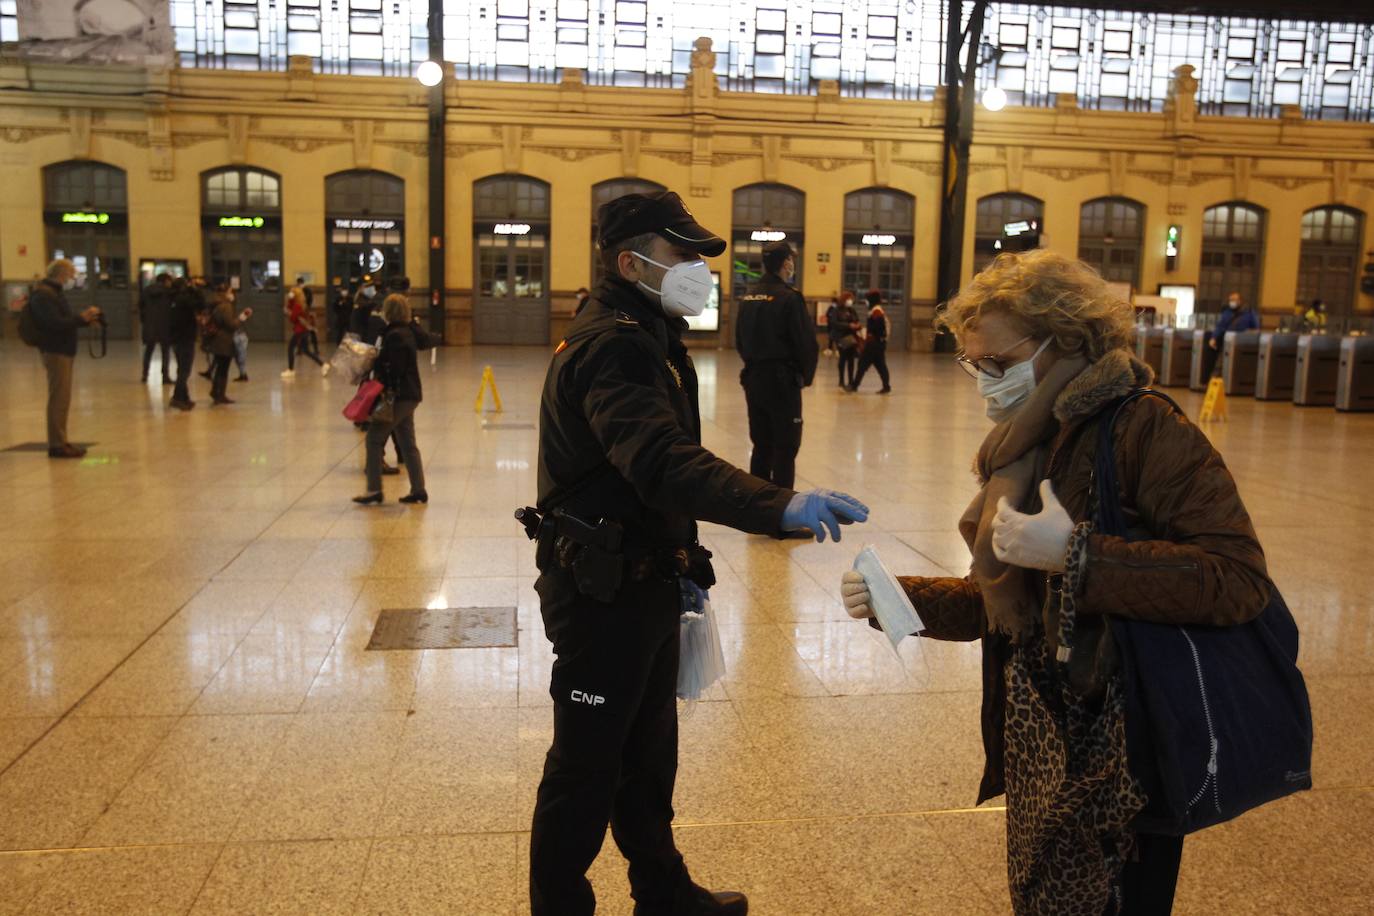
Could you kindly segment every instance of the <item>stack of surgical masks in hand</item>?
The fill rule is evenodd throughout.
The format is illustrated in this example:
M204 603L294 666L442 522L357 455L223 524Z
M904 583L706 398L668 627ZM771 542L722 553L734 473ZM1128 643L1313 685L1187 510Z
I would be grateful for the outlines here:
M896 579L889 571L878 556L874 547L870 545L861 551L854 562L853 569L862 575L868 588L873 615L894 651L902 638L922 632L926 629L909 598Z
M680 623L680 661L677 686L677 697L689 702L697 700L726 672L719 632L711 605L704 592L684 578L681 582L682 612Z
M343 380L352 385L358 385L370 371L378 356L379 347L362 342L356 335L350 333L345 335L337 350L331 358L329 363L332 372L336 372Z

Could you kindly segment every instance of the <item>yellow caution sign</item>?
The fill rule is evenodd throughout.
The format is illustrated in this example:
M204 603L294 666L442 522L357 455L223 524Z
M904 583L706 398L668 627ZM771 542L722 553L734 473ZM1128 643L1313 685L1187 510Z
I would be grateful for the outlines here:
M475 402L475 412L481 413L484 407L486 391L490 389L494 404L494 412L503 412L502 402L496 384L491 366L487 365L483 370L481 381Z
M1218 377L1210 379L1199 418L1199 422L1223 421L1228 418L1223 379Z

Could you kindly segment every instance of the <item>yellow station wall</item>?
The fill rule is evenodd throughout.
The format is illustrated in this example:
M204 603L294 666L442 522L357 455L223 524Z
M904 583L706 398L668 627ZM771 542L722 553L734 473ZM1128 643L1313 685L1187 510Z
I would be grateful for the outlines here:
M585 87L573 75L560 85L454 82L448 83L446 300L449 343L470 342L474 267L472 181L502 172L532 176L551 184L551 339L566 326L576 288L590 282L591 185L608 179L640 176L679 191L702 223L728 238L734 189L759 181L789 184L806 193L804 288L810 297L830 296L840 287L844 194L879 185L907 191L916 199L915 243L910 272L911 346L927 346L936 290L941 159L940 102L898 102L842 98L832 91L806 96ZM73 158L114 164L128 173L130 256L187 259L193 273L203 270L199 203L202 172L231 164L253 165L281 175L284 278L306 271L325 283L324 177L354 168L382 169L406 180L406 270L421 292L428 288L426 92L410 80L319 75L182 70L155 72L51 66L0 61L0 135L0 272L5 281L31 280L45 266L42 167ZM1331 203L1365 212L1362 252L1374 247L1374 124L1301 120L1198 117L1183 130L1167 114L1082 111L1065 97L1057 107L976 113L963 276L971 274L975 201L985 195L1012 190L1045 201L1046 246L1076 254L1080 204L1105 195L1130 197L1147 207L1141 292L1152 293L1160 283L1198 283L1204 209L1219 202L1243 199L1268 210L1259 303L1271 320L1295 305L1302 212ZM1163 237L1170 223L1182 225L1184 241L1176 269L1166 271ZM729 343L729 301L722 303L721 343ZM1374 314L1374 297L1356 294L1356 310ZM712 265L728 280L729 251Z

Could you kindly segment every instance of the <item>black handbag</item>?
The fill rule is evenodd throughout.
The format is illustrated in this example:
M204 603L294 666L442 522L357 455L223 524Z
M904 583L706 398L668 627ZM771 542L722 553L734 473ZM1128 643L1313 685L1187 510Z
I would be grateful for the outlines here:
M1130 768L1150 800L1131 826L1140 832L1183 835L1226 821L1270 801L1311 788L1312 720L1308 693L1297 663L1299 629L1276 587L1261 615L1248 623L1227 627L1163 625L1109 617L1121 660L1126 704L1126 735ZM1143 388L1118 401L1100 419L1094 469L1097 532L1130 538L1120 504L1113 435L1117 418L1128 404L1147 396L1161 397L1183 413L1168 396Z

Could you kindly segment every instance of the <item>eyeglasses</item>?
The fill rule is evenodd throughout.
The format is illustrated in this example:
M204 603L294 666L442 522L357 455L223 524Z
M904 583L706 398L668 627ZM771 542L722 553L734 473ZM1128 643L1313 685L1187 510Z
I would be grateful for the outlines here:
M1003 377L1007 368L1002 360L1005 354L1034 339L1033 335L1028 335L1006 348L1001 353L976 359L969 359L963 351L956 355L956 361L971 377L976 379L978 375L982 374L994 379L999 379Z

